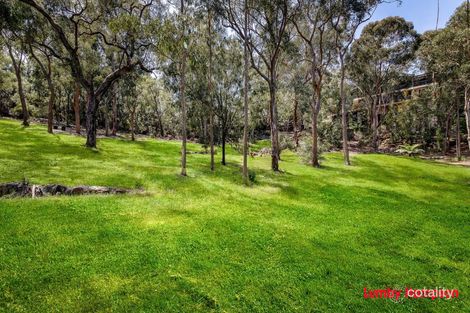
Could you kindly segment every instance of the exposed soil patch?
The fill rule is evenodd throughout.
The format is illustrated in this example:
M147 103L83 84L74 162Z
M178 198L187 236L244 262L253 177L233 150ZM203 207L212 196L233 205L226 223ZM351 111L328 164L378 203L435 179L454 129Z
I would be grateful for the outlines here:
M39 185L30 184L28 181L24 181L22 182L15 182L0 184L0 197L31 197L33 198L38 197L60 195L66 195L70 196L75 195L104 194L123 194L131 192L131 190L119 188L98 186L83 186L69 187L57 184Z

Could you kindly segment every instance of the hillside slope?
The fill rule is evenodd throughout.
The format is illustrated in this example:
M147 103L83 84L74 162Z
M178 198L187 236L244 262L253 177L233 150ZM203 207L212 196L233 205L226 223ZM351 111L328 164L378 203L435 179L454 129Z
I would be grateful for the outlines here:
M35 125L25 129L17 122L0 119L0 183L27 179L33 183L87 184L146 189L143 195L57 197L34 199L0 199L0 312L199 312L213 311L236 312L387 312L461 312L469 308L470 234L470 169L423 161L418 159L369 154L354 156L352 167L344 167L340 154L327 154L321 169L314 169L300 163L295 153L285 152L280 166L284 173L272 174L268 157L250 158L249 165L256 173L256 183L250 189L242 186L240 171L241 156L229 148L228 166L217 165L215 173L209 171L209 155L192 154L188 156L188 178L179 177L179 142L148 140L133 142L117 139L99 139L97 151L85 149L83 137L47 134L44 126ZM387 299L363 299L363 288L406 288L441 287L459 289L461 296L453 300L401 299L397 302ZM190 145L190 150L199 151L200 146Z

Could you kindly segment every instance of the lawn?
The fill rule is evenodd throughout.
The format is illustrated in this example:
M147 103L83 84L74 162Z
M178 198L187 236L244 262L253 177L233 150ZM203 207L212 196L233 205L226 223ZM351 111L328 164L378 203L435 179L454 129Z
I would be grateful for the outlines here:
M179 142L149 139L132 142L120 139L99 139L97 151L84 148L84 138L70 135L49 135L42 124L24 128L16 121L0 120L0 182L18 181L25 178L34 183L87 184L146 189L144 194L64 197L0 200L0 312L375 312L464 312L470 310L470 169L411 158L369 154L353 156L353 167L344 166L339 153L326 154L321 170L308 167L292 152L282 153L281 175L270 172L270 157L250 158L249 165L256 173L256 183L250 188L243 187L240 172L241 155L229 148L227 167L217 164L215 173L210 172L208 155L192 154L188 156L188 178L179 177ZM459 299L409 299L363 299L363 288L407 287L459 289ZM202 147L190 143L190 149L197 152Z

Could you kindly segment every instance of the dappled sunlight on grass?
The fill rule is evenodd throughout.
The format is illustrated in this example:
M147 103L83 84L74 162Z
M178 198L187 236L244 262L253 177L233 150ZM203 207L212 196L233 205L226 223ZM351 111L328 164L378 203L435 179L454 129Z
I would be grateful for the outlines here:
M406 301L402 303L367 301L361 298L362 288L396 286L459 288L464 295L468 290L469 257L470 187L470 169L446 165L410 158L371 154L353 156L351 167L344 166L340 153L327 153L320 169L302 164L294 152L284 151L280 164L283 173L271 173L269 157L249 157L249 165L256 173L256 181L249 189L243 186L240 166L242 157L228 146L227 167L220 164L221 152L219 147L215 172L210 172L209 155L188 154L188 177L179 176L180 142L143 139L133 142L121 139L98 139L98 151L85 148L83 137L64 135L49 135L41 124L23 128L16 121L0 120L0 182L16 181L26 178L33 183L89 184L144 189L142 194L0 200L0 310L12 311L65 312L90 311L202 312L211 311L244 312L317 311L400 312L463 311L469 301L464 296L455 301ZM190 151L202 151L201 145L189 144ZM254 145L257 149L268 146L268 142L262 141Z

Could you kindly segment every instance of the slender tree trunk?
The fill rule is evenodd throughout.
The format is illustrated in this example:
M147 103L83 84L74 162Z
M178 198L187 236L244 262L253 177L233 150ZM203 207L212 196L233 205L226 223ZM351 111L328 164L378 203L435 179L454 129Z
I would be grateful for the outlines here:
M222 130L222 162L221 162L225 167L226 163L226 132L225 128L223 129Z
M211 25L212 19L210 9L208 15L208 35L209 57L208 80L209 104L209 126L210 152L211 159L210 162L210 168L213 172L215 168L214 151L214 124L213 101L213 96L212 73L212 40Z
M29 113L27 107L26 100L24 92L22 83L21 70L19 69L17 70L15 70L15 71L17 78L18 90L20 98L22 109L23 126L29 126Z
M203 132L203 140L205 152L206 154L208 151L209 142L207 132L208 134L207 120L206 116L203 115L201 120L202 124Z
M131 110L131 124L130 122L131 130L131 140L134 141L135 141L135 110L136 112L135 104Z
M243 115L244 120L243 143L243 180L246 186L249 184L248 165L248 126L248 92L249 80L248 41L248 0L245 0L244 5L244 87L243 92L244 100Z
M155 114L157 122L155 128L156 126L155 130L156 138L158 135L158 130L160 130L160 135L162 139L164 136L164 128L162 118L162 114L160 111L159 98L159 94L155 95L154 94L155 110Z
M70 104L71 96L70 92L67 91L69 91L67 88L66 94L67 92L67 97L66 114L66 126L69 127L70 125L69 116L70 108Z
M470 151L470 93L470 87L466 87L465 90L465 106L464 111L465 109L465 114L467 133L467 138L468 148Z
M312 139L312 158L311 163L313 167L320 167L318 151L318 117L321 106L321 89L320 84L316 83L312 78L312 84L314 91L314 95L312 99L312 113L311 117L312 121L311 120L312 125L311 129ZM311 73L314 73L313 68Z
M456 105L456 154L458 161L461 161L461 143L460 124L460 114L459 107L460 106Z
M117 115L117 101L116 88L117 87L113 86L112 91L113 95L112 93L112 136L116 136L117 132L117 126L118 128L117 122L118 124Z
M293 137L296 150L299 146L299 137L298 118L298 99L297 94L298 93L294 92L294 116L293 120L294 126L293 124L294 132L294 139Z
M48 87L49 91L48 111L48 133L53 133L53 119L54 109L53 111L55 100L55 92L53 84L52 79L49 75L47 78ZM50 64L49 62L49 66L50 68Z
M318 125L317 127L318 121L318 114L316 108L312 108L312 166L315 167L320 167L318 155Z
M315 71L316 69L314 64L312 63L311 73L312 75L312 88L313 92L311 109L312 109L311 121L312 125L311 124L312 146L312 158L311 163L313 167L320 167L319 159L318 144L318 117L321 107L321 95L322 97L321 88L321 77L316 78Z
M380 108L380 100L381 98L378 94L376 99L374 99L374 103L372 111L372 145L375 152L379 151L378 150L378 112Z
M271 154L272 160L272 170L276 172L279 171L279 167L280 151L279 147L278 124L278 116L276 98L276 92L275 79L276 75L273 69L271 72L271 80L269 88L270 96L270 114L271 134L271 138L272 150Z
M345 98L344 82L345 78L345 70L343 57L341 54L340 59L341 70L340 87L340 95L342 115L342 133L343 145L343 149L344 165L350 165L349 151L348 140L348 125L347 112Z
M77 82L75 82L74 90L73 103L74 112L75 118L75 128L76 134L80 135L81 133L80 113L80 84Z
M21 68L21 64L22 60L21 59L17 61L16 60L12 50L12 47L8 44L6 44L15 72L15 73L17 80L17 84L18 92L20 99L22 109L22 113L23 125L25 126L29 126L29 113L27 108L26 99L24 93L22 81Z
M160 134L162 138L165 136L164 128L161 115L159 115L159 120L160 130Z
M444 156L449 150L449 133L451 116L451 112L450 111L447 115L446 121L445 124L445 128L444 145Z
M90 148L96 148L96 109L98 105L98 101L94 93L93 89L89 89L91 90L87 90L87 102L86 121L86 125L87 137L86 146Z
M104 109L105 127L105 136L108 137L109 135L109 114L108 101L106 101Z
M186 169L186 155L187 133L187 117L185 95L185 82L186 68L187 48L183 47L182 57L181 62L181 66L180 89L180 97L182 113L182 148L181 152L182 156L181 161L181 176L187 176ZM184 0L181 0L181 7L180 7L182 17L184 14ZM183 24L183 36L185 33L185 28Z
M214 153L215 153L214 148L214 120L213 113L211 112L209 117L210 127L209 132L210 150L210 156L211 158L210 163L210 167L211 171L214 171L215 167Z

